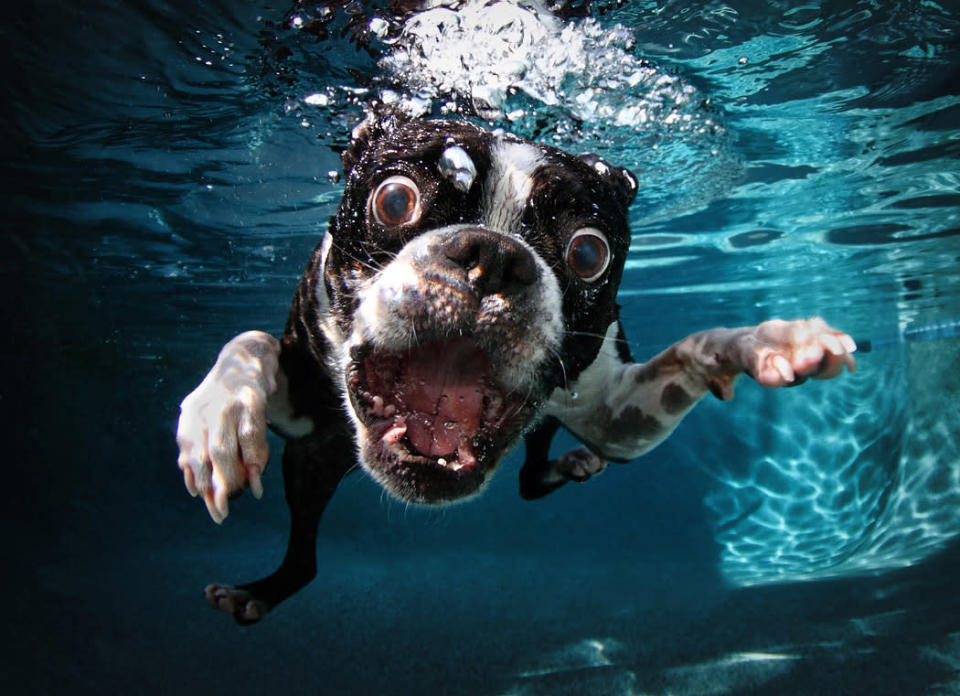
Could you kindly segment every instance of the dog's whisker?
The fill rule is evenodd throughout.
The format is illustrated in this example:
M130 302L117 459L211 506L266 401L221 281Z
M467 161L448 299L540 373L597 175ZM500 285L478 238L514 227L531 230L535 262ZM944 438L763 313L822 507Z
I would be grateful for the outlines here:
M637 341L633 341L621 336L610 338L603 334L596 332L580 331L564 330L564 335L577 336L582 336L609 340L617 344L621 344L639 352L643 348L650 347Z
M333 244L332 246L341 254L351 261L371 271L375 274L380 272L386 265L379 263L368 254L368 258L364 259L357 255L350 253L344 246ZM387 252L378 247L375 251L380 251L391 254L391 261L396 255L391 252Z
M565 364L563 358L558 349L554 346L548 344L547 349L559 363L562 374L562 382L564 391L569 389L569 384Z
M563 333L566 335L587 336L594 337L604 337L605 334L597 332L587 331L580 331L568 329L564 329Z
M395 260L399 255L398 253L392 250L379 246L375 246L374 249L377 252L385 256L391 261Z
M408 344L407 349L412 350L416 346L420 344L417 337L417 331L415 322L411 319L410 326L410 330L408 340Z

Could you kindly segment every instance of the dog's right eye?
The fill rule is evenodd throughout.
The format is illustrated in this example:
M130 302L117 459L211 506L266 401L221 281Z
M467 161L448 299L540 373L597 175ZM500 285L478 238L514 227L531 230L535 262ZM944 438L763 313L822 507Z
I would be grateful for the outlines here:
M420 218L420 196L418 187L409 177L397 175L386 179L377 186L370 199L370 208L375 220L380 224L389 227L394 227L415 222Z

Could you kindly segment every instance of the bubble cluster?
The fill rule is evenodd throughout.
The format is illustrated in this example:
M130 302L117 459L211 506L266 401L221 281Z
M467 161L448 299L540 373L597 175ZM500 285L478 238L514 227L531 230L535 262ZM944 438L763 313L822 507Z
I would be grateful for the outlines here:
M635 224L706 202L726 193L743 171L719 108L676 69L653 63L640 54L633 29L588 17L564 21L530 0L517 2L466 0L452 9L444 5L377 25L384 51L378 62L377 86L380 100L401 104L414 114L473 117L486 121L488 125L546 144L577 152L592 152L641 174L644 181L633 210L642 211Z
M545 117L560 117L554 133L562 135L571 125L625 128L634 131L668 129L673 132L723 130L714 116L701 109L705 97L681 77L636 56L633 31L621 25L603 26L591 17L564 23L532 2L487 2L468 0L454 10L441 6L407 18L387 54L378 62L381 68L417 96L445 100L446 110L462 110L485 119L524 123Z

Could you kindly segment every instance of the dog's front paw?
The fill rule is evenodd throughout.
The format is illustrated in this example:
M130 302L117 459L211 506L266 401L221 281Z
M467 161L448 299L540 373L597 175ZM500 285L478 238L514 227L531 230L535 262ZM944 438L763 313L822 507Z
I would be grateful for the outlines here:
M820 318L792 321L772 320L761 323L740 338L737 343L738 359L743 370L761 384L770 387L795 386L808 378L827 379L835 377L841 373L845 365L852 373L857 368L852 353L856 351L856 344L850 336L831 327Z
M248 485L256 498L262 495L261 475L269 459L266 417L267 399L277 388L279 341L264 332L247 332L236 337L224 346L214 367L199 386L182 401L177 433L179 452L178 464L183 473L185 486L192 495L202 497L213 520L219 524L228 514L228 497L239 492Z
M226 585L212 584L205 587L205 595L213 608L232 614L237 623L244 625L249 625L260 621L269 611L271 607L268 603L254 598L251 593L244 589Z
M583 482L600 473L606 468L607 462L589 450L583 447L578 447L563 454L554 464L554 473L563 479L579 482Z

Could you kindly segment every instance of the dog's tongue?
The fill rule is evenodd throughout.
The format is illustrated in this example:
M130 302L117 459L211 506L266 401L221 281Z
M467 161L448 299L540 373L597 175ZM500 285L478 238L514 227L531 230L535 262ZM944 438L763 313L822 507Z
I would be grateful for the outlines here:
M407 437L414 448L424 455L440 457L458 453L462 464L469 464L463 460L472 458L469 441L479 426L483 410L484 380L491 368L489 358L469 340L458 339L425 345L411 352L403 367L405 389L400 397L409 413L406 419Z

